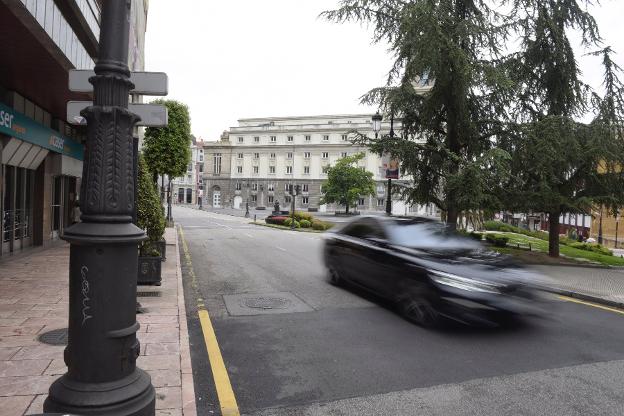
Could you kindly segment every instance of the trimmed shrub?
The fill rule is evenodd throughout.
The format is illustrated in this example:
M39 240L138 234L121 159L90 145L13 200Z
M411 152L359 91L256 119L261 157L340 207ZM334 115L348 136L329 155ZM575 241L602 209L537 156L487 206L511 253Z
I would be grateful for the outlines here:
M334 225L331 223L325 222L318 220L316 220L312 222L312 227L314 230L323 231L330 229Z
M609 249L599 244L594 244L583 242L574 242L567 245L571 246L570 247L583 250L594 252L604 255L611 256L613 255L613 252Z
M483 234L481 233L475 232L473 231L468 234L469 237L479 241L483 240L482 239Z
M314 219L313 215L309 213L300 211L295 211L294 215L296 220L299 221L305 220L311 223Z
M506 247L508 241L508 237L498 235L494 234L486 234L485 239L486 237L486 241L493 245L497 247Z
M285 226L290 227L292 223L292 219L291 217L287 217L283 224ZM295 219L294 226L296 228L300 228L300 223L296 220Z
M142 229L146 230L148 238L140 244L140 256L159 256L158 243L163 237L165 229L165 219L156 184L152 180L152 175L148 170L144 157L140 153L138 161L138 166L137 208L137 226Z
M304 228L310 228L312 224L311 221L304 219L303 218L300 222L301 227Z

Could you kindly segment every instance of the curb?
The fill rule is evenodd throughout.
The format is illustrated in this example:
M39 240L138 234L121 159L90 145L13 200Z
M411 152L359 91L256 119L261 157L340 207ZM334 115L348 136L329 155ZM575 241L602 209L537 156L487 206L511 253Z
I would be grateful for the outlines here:
M537 288L543 291L572 298L594 303L606 306L624 309L624 302L612 301L601 297L573 291L562 289L550 287L541 286L537 286Z

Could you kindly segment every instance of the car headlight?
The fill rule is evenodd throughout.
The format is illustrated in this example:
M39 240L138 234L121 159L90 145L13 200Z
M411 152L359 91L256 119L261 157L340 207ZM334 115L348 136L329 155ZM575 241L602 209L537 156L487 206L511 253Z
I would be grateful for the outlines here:
M500 293L499 289L500 285L493 283L485 282L463 277L453 274L435 270L428 270L429 274L433 281L439 284L467 291L489 293Z

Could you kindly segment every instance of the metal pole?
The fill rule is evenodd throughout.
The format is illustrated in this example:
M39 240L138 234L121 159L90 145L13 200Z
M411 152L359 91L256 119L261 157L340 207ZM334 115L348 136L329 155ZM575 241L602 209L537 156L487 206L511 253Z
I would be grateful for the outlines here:
M387 194L386 207L386 211L387 215L392 215L392 202L391 198L392 180L388 178L387 187Z
M600 210L599 224L598 239L598 244L602 244L603 242L603 238L602 219L602 215L603 209L601 205Z
M69 370L52 384L43 406L44 412L83 415L155 415L155 392L148 374L135 366L141 348L135 334L139 327L135 316L138 254L137 245L145 239L145 233L133 224L135 186L132 130L139 117L127 111L129 92L132 86L127 61L128 53L130 0L106 0L102 5L99 58L95 67L96 75L89 80L94 86L94 105L81 112L87 120L88 131L81 191L81 221L66 230L63 238L70 243L69 276L69 341L63 355Z
M291 202L291 230L294 230L295 228L295 196L296 192L294 190L295 185L292 185L293 192L291 194L292 201Z

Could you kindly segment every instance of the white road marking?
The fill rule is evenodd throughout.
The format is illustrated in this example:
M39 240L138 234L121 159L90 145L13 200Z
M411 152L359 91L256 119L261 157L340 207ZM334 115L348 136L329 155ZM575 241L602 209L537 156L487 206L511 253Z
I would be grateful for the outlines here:
M287 250L278 246L276 246L277 249L282 251L287 252Z

